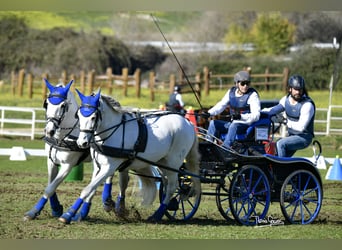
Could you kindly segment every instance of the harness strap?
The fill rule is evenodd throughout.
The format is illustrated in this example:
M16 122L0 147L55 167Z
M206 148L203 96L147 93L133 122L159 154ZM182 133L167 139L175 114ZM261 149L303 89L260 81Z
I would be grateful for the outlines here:
M138 119L137 122L138 122L139 132L138 137L135 144L133 149L125 149L123 144L121 148L118 148L104 145L100 145L96 143L91 143L93 148L98 152L107 156L122 158L134 159L134 158L138 152L144 152L146 148L147 140L147 127L143 120L144 119ZM124 122L123 125L125 124Z
M69 136L70 139L73 139L71 140L60 140L60 141L54 138L50 138L45 136L46 137L43 137L44 142L55 148L59 150L66 151L73 151L84 152L88 152L89 154L89 148L85 148L85 149L78 147L76 140L77 140L77 137L73 136Z

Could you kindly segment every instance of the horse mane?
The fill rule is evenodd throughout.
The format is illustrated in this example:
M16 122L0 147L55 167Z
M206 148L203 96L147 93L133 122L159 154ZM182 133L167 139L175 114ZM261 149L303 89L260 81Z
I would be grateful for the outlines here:
M112 97L110 96L101 94L101 99L110 107L115 111L119 112L121 113L125 111L122 108L121 104Z

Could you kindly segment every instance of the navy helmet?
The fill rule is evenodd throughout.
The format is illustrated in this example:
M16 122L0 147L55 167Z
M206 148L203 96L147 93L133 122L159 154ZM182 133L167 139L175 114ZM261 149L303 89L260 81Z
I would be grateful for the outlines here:
M292 88L299 90L303 90L305 87L305 81L303 77L299 75L294 75L290 77L288 81L288 85L291 89Z
M181 91L181 87L177 85L174 87L174 91L180 93Z

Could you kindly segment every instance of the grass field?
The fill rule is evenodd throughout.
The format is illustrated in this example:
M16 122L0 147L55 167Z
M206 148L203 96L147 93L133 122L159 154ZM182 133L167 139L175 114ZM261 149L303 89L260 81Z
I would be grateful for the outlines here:
M310 225L290 225L267 227L252 227L240 226L233 222L227 221L221 216L216 206L215 197L203 195L200 206L193 219L188 222L171 222L164 218L161 224L151 224L146 222L147 217L151 214L158 205L157 201L150 207L141 207L139 203L139 195L134 175L131 179L127 198L129 213L125 220L117 218L113 213L109 214L102 210L101 199L101 186L93 200L93 205L89 216L89 220L69 225L64 225L51 216L48 203L37 220L23 222L23 214L32 208L41 196L45 187L47 179L46 166L46 158L28 156L26 161L10 161L8 156L0 156L0 195L1 199L0 212L0 239L7 239L342 239L342 182L324 180L326 170L320 170L323 181L324 198L320 213L316 220ZM58 189L59 197L65 209L72 205L90 179L92 168L91 163L84 163L84 181L64 182ZM43 148L43 143L39 140L13 139L1 138L1 147L10 147L10 145L19 145L32 148ZM273 202L268 213L273 218L284 220L278 202ZM113 194L114 198L117 193L117 178L114 178ZM214 184L202 184L202 189L214 189Z

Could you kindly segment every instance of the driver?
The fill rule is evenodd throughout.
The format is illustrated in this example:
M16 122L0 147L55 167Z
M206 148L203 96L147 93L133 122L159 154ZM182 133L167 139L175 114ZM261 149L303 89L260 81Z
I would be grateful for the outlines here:
M213 136L218 137L222 134L227 133L222 146L229 148L231 147L237 133L245 133L250 124L259 120L261 106L259 96L256 90L250 87L250 74L246 71L240 71L235 74L234 78L235 86L229 89L220 101L206 113L203 114L206 117L214 116L219 114L229 106L231 119L230 121L214 120L210 121L207 134L207 139L213 141Z
M294 155L297 150L306 148L310 145L314 136L314 129L315 107L313 100L309 97L305 87L305 81L303 77L299 75L292 75L288 81L288 94L282 98L276 106L267 109L263 109L263 111L268 111L268 115L273 115L278 114L284 111L287 118L288 136L277 141L276 145L278 157L290 157Z

